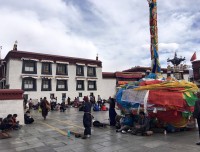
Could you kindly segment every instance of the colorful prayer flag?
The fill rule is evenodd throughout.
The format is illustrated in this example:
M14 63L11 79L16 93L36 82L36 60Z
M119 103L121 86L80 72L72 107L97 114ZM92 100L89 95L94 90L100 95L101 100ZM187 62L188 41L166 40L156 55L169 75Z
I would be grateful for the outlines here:
M191 62L195 60L196 60L196 53L195 51L190 60Z

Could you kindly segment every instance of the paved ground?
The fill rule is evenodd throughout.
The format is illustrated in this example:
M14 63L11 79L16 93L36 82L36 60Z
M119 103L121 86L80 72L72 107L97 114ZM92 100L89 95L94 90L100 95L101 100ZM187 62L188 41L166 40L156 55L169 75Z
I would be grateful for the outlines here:
M110 128L109 126L105 128L92 128L92 137L88 139L75 138L72 134L69 139L67 136L67 130L75 130L79 132L83 132L82 121L83 112L79 112L76 108L70 108L64 113L54 111L49 113L47 120L43 120L40 113L35 112L37 111L31 111L35 119L35 123L30 125L26 125L20 130L11 132L12 138L0 140L0 152L14 152L18 151L39 152L100 152L138 152L136 151L145 152L181 152L200 152L200 146L195 145L195 143L198 139L197 131L189 131L170 134L165 135L163 134L155 134L152 136L147 137L141 136L137 136L126 134L116 133L114 128ZM108 112L92 112L96 119L102 122L108 122Z

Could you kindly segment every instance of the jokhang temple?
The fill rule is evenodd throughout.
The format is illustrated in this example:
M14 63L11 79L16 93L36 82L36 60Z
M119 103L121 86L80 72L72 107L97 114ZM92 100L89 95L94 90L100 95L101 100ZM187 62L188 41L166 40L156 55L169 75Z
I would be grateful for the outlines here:
M194 106L197 99L195 93L199 90L196 84L183 80L178 80L175 78L169 77L164 79L161 74L161 67L159 62L158 45L157 22L157 4L156 0L148 0L149 4L150 12L150 24L151 44L150 48L151 54L151 71L149 75L143 78L138 81L129 82L128 84L122 85L116 95L116 100L120 109L123 111L130 112L134 114L138 112L139 110L143 110L151 119L155 119L162 123L164 128L166 125L175 127L173 128L178 128L187 127L188 123L191 119L192 113L194 110ZM174 65L175 67L179 65L181 61Z

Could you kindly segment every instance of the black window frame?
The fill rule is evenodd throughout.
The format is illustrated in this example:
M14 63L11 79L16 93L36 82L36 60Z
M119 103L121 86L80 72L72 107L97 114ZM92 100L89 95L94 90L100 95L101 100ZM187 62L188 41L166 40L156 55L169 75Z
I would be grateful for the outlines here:
M52 63L50 62L42 62L42 69L41 74L48 75L52 75ZM45 65L48 65L48 72L44 71Z
M41 81L42 79L41 87L41 91L52 91L52 84L51 79L42 78ZM48 88L44 88L43 86L45 81L49 82L48 83L49 88L48 86Z
M84 84L84 80L77 80L76 83L76 90L84 90L85 88ZM82 88L78 88L79 83L80 84L82 85Z
M76 76L84 76L84 66L82 65L76 65ZM81 73L77 72L80 70L78 69L81 69Z
M83 97L83 96L82 92L79 92L78 95L78 97Z
M22 81L22 90L27 91L37 91L37 83L36 79L29 77L25 77L27 78L23 78ZM24 84L26 80L33 81L33 88L25 88L24 85L26 84Z
M37 61L29 60L23 60L22 67L22 73L29 74L37 74ZM33 66L34 70L32 71L27 71L25 70L26 66L26 63L33 63Z
M57 80L56 89L56 91L68 91L68 81L66 80ZM58 88L59 82L64 82L65 86L65 88Z
M63 64L57 63L56 71L56 75L68 75L68 65L67 64ZM59 66L63 66L64 68L64 72L60 72L58 71L59 67Z
M87 76L92 77L96 77L96 67L92 67L88 66L87 69ZM93 74L90 74L89 71L91 68L93 72Z
M88 83L88 90L97 90L97 85L96 81L93 81L89 80ZM90 83L94 83L93 86L94 84L94 88L89 88Z

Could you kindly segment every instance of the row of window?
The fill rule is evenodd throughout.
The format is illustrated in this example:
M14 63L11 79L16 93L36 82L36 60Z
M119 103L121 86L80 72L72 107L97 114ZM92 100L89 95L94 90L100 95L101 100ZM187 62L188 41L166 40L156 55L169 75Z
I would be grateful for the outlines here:
M23 62L22 73L31 74L37 74L37 63L36 61L28 60L23 60ZM68 75L68 68L67 64L63 64L57 63L56 74L57 75ZM42 69L41 73L44 74L52 75L52 63L48 62L42 62ZM97 68L93 67L88 66L87 69L87 76L96 77L96 69ZM77 65L76 68L76 76L84 76L84 66L82 65Z
M23 78L22 81L22 89L25 91L37 91L36 83L36 79L32 78L28 78L30 77L26 78ZM56 91L68 91L68 81L66 80L57 80L56 89ZM41 91L51 91L52 89L51 79L42 79L41 87ZM84 85L85 87L84 83L84 80L77 80L76 83L76 90L85 90ZM88 85L87 89L90 90L97 90L97 88L96 81L88 81Z

